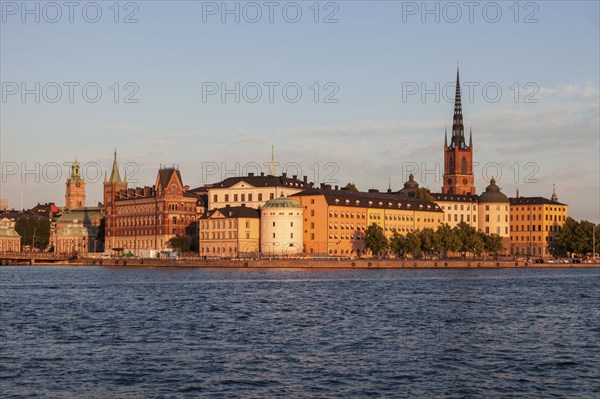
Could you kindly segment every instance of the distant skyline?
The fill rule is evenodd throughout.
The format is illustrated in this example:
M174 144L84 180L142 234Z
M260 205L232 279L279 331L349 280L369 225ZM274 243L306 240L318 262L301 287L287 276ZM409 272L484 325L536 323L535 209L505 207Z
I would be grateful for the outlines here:
M112 2L99 4L102 16L93 24L95 10L83 2L73 12L74 23L68 22L69 9L62 9L57 23L49 22L58 15L38 2L1 2L0 37L0 150L2 177L0 197L9 199L10 206L18 209L22 192L24 208L51 201L63 206L68 164L77 158L87 176L87 205L102 201L103 170L109 170L116 147L122 174L127 163L131 185L153 185L160 164L179 165L184 183L194 188L243 171L243 165L258 163L267 174L273 144L279 175L283 164L289 165L288 174L308 175L308 180L342 186L353 181L360 190L388 188L400 189L412 167L419 166L415 178L421 186L439 192L442 183L422 170L442 172L444 129L451 130L456 62L460 61L465 130L473 129L476 192L481 193L494 176L505 194L550 197L555 183L559 201L570 205L569 214L575 218L600 222L600 35L598 2L528 2L515 9L513 2L480 2L469 23L469 9L458 1L462 17L453 23L455 10L443 2L427 2L430 13L420 9L422 2L348 1L319 3L318 17L313 2L276 2L272 23L268 22L269 9L262 7L259 21L252 23L256 11L242 2L226 2L231 10L240 9L240 22L219 8L223 2L143 1L120 3L118 16ZM238 81L240 89L221 100L222 83L231 91ZM61 165L61 179L54 181L56 164ZM34 14L24 13L20 4L29 4ZM35 22L35 4L39 4L40 23ZM92 102L97 87L103 91L97 102ZM298 87L303 91L297 102L293 98ZM292 22L299 8L302 14L297 23ZM502 15L494 22L496 7L496 3ZM31 90L23 98L22 88Z

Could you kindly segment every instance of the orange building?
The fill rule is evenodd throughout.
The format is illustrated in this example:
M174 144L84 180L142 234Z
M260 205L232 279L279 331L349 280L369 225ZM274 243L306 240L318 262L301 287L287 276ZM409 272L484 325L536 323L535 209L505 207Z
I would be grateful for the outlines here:
M420 200L397 194L383 193L373 190L366 192L355 192L344 189L333 189L329 186L322 185L320 189L312 188L290 196L293 199L300 203L304 209L304 252L310 255L351 257L365 255L364 236L366 229L373 223L382 227L386 236L391 237L395 230L403 234L415 230L426 228L436 229L443 221L443 212L437 204Z
M551 199L540 197L522 197L510 198L510 230L511 254L533 256L550 256L557 255L556 241L559 234L568 217L568 205L559 202L554 192Z

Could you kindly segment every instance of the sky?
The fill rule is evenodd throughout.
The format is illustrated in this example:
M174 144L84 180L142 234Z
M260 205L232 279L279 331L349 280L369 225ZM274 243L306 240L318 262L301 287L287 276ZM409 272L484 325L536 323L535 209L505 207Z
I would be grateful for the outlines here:
M445 127L451 130L457 61L460 66L465 128L473 132L476 192L482 193L493 176L507 195L551 197L554 183L559 200L570 205L570 216L600 222L600 179L599 2L593 1L479 2L341 1L254 2L150 1L117 2L19 2L1 0L0 5L0 154L2 166L1 195L16 209L50 201L62 206L70 162L80 161L87 184L87 206L101 202L103 173L111 167L114 149L131 186L153 185L160 165L178 166L185 184L195 187L247 172L267 171L273 145L278 173L306 175L310 181L341 186L353 181L359 189L400 189L411 171L421 186L440 191Z

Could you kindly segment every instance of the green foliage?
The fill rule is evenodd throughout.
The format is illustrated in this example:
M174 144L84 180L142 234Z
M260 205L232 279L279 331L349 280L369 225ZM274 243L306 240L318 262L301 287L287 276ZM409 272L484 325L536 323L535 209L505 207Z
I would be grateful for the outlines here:
M388 248L389 244L388 240L384 233L383 229L377 224L373 223L366 230L364 239L365 247L370 250L373 256L378 256L382 255L384 251Z
M588 221L576 221L569 217L559 233L557 241L559 250L575 254L582 255L594 252L593 245L594 241L592 235L595 234L595 251L596 253L600 252L600 230L598 226Z
M430 192L429 190L423 187L420 187L415 193L415 198L420 199L426 201L433 202L433 198L431 197Z
M173 237L168 241L171 247L176 250L180 251L182 253L190 252L191 244L191 238L188 236L183 236L178 234L174 237Z
M503 249L502 242L502 238L500 235L496 234L486 235L482 233L483 234L484 248L485 252L493 253L496 254L499 252Z
M346 189L353 192L357 192L359 191L355 185L354 183L350 183L350 182L346 184L345 189Z
M97 236L98 241L103 245L105 241L105 234L106 218L104 217L102 217L99 224Z
M48 219L40 217L30 216L23 216L17 220L15 226L15 230L22 236L22 245L30 245L42 249L47 247L50 239L50 223Z

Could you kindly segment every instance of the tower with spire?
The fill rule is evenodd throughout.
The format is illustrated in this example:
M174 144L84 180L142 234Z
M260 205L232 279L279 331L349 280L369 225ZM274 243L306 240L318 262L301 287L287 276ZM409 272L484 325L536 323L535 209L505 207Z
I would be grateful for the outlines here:
M112 234L110 233L115 226L113 226L114 222L113 216L115 213L115 199L118 193L122 190L126 190L128 185L126 178L123 181L120 176L116 150L115 148L114 153L112 168L109 179L105 171L104 184L104 194L103 196L106 219L105 232L106 230L105 244L105 248L110 249L114 246Z
M71 165L71 172L70 176L67 180L66 185L65 204L65 208L70 210L78 208L85 207L86 194L85 191L85 182L81 175L81 170L80 165L77 160Z
M447 130L446 128L444 147L444 169L442 193L447 194L460 194L469 195L476 194L476 189L474 184L473 163L472 129L470 129L469 144L467 145L464 132L464 126L462 108L459 70L457 65L456 89L452 130L452 135L448 144Z

